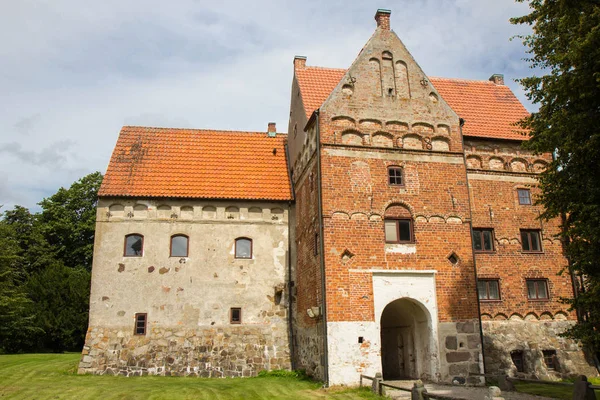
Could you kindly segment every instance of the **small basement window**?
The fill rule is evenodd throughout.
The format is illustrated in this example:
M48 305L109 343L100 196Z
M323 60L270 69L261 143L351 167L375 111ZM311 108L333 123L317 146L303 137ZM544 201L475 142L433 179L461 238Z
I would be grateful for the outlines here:
M557 370L558 368L557 362L556 351L554 350L543 350L544 362L548 370Z
M252 259L252 240L248 238L237 238L235 241L235 258L242 259Z
M188 257L189 245L189 238L185 235L173 235L171 238L170 257Z
M511 352L511 357L512 361L516 368L518 372L525 372L524 367L524 362L523 351L519 350L517 350Z
M241 308L231 308L230 311L230 323L233 324L241 324Z
M528 189L519 189L517 190L518 194L519 204L522 205L530 205L532 204L530 190Z
M138 234L130 234L125 236L124 256L129 257L141 257L143 254L143 236Z
M147 322L147 313L139 313L135 314L135 320L134 335L144 335L146 334Z

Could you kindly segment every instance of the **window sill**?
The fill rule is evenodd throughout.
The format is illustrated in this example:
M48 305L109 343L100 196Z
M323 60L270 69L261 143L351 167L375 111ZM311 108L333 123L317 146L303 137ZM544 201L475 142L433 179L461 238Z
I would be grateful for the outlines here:
M480 299L478 300L482 303L502 303L503 300L501 299Z
M528 298L528 301L533 302L545 302L550 301L550 298L534 299Z
M496 252L496 250L475 250L473 251L477 254L495 254Z
M544 254L544 251L528 251L522 250L521 253L524 254Z
M414 243L407 242L405 243L386 243L385 246L385 252L387 253L410 254L415 254L416 252L416 244Z

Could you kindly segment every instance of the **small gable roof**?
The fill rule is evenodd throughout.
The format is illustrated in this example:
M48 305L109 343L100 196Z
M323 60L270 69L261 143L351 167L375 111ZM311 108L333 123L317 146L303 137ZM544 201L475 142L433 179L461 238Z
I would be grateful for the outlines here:
M514 125L518 121L530 114L507 86L488 81L470 80L430 77L431 82L442 97L459 116L464 119L463 134L467 136L501 139L527 140L526 131ZM300 89L307 117L310 118L311 114L322 105L346 73L346 69L335 69L316 67L295 68L295 73Z
M245 132L124 126L121 131L98 196L161 197L267 200L292 200L291 187L287 169L286 151L284 146L286 135L278 134L274 137L268 137L266 132Z

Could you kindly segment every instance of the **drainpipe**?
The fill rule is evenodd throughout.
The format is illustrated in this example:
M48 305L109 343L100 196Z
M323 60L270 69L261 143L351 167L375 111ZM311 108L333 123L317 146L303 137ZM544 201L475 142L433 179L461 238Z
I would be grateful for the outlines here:
M329 386L328 348L327 323L326 282L325 270L324 243L323 211L322 202L322 185L321 162L320 120L319 109L315 110L316 122L316 147L318 186L318 199L319 229L319 235L321 278L322 303L321 310L321 315L323 327L323 337L324 377L325 387Z
M293 201L288 201L288 244L287 248L288 276L288 327L289 331L290 361L291 370L295 370L295 347L294 342L293 319L293 294L292 267L291 244L291 237L290 233L291 231L289 214L292 209ZM289 154L289 150L287 142L284 147L288 166L288 178L290 182L291 197L294 198L294 187L292 178L290 173L291 169ZM295 212L294 214L294 224L295 222ZM293 227L295 233L295 226L294 228Z
M479 291L476 261L476 257L473 240L472 211L470 188L468 177L464 138L462 128L466 120L459 118L459 128L463 149L463 157L465 169L465 179L468 191L469 205L469 224L471 236L471 243L472 255L474 270L474 274L476 286L477 307L480 337L481 341L481 352L483 363L483 374L485 374L485 352L483 340L484 336L483 332L481 316L481 304L479 296Z

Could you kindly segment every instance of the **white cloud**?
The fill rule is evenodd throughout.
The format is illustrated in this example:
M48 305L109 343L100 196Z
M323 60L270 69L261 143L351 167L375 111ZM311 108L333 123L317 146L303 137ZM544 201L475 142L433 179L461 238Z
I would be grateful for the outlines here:
M183 0L172 3L140 0L91 2L70 0L38 1L21 0L6 4L0 17L0 62L3 66L0 79L0 202L9 206L19 203L29 207L87 173L97 170L104 172L121 126L127 124L246 130L265 130L267 122L276 121L280 132L287 129L293 55L307 55L309 65L348 67L373 32L375 7L368 2L326 1L231 1L215 2ZM527 12L524 5L488 0L389 1L381 6L392 10L392 26L428 75L484 79L495 73L504 73L508 85L524 100L522 92L511 79L529 74L520 42L508 39L524 29L508 24L508 18Z

